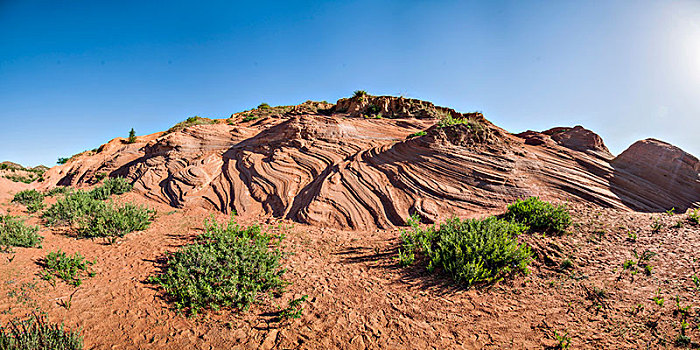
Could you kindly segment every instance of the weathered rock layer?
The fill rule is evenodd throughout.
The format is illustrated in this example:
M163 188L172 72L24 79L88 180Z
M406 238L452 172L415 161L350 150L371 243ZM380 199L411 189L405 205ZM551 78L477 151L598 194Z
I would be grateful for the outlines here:
M514 136L493 125L477 113L463 114L423 101L391 97L365 96L340 100L337 105L307 103L282 110L248 111L216 124L191 126L166 135L161 133L140 137L133 145L116 138L94 153L82 155L47 172L44 186L63 185L88 185L96 182L99 174L128 177L134 183L136 190L151 198L177 207L198 206L245 215L271 215L304 223L362 229L402 225L409 214L418 214L428 223L453 215L475 216L502 210L505 204L522 197L539 196L549 200L594 202L602 206L645 211L660 211L675 207L682 210L700 203L700 166L696 158L670 145L653 140L641 141L614 159L598 135L581 127L552 129L541 133L529 132ZM437 125L441 117L461 120L453 125Z

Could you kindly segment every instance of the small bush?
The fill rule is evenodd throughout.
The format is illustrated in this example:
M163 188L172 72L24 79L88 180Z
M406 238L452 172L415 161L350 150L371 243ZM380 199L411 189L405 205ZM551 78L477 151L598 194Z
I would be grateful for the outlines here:
M45 197L50 196L55 196L60 194L64 194L68 192L70 188L65 186L57 186L44 193L44 195Z
M355 91L354 92L353 97L358 98L362 98L369 95L368 94L365 90L357 90Z
M558 234L562 234L571 225L572 221L566 206L562 205L556 206L550 203L539 200L537 197L531 197L525 200L518 200L514 203L508 206L507 211L504 215L505 219L515 221L527 225L530 232L539 231L543 231Z
M381 112L381 108L379 106L372 104L367 107L367 112L371 115L376 115L380 113Z
M92 190L91 193L95 199L100 200L105 200L109 198L112 194L119 195L126 193L132 190L133 186L125 179L121 177L107 179L102 185Z
M527 228L519 224L510 222L493 217L482 220L462 220L455 218L448 220L437 229L433 227L423 230L413 221L413 230L402 233L402 246L403 254L419 253L426 261L429 272L439 268L449 275L456 281L470 286L476 283L487 283L495 281L514 271L527 272L527 266L531 260L531 251L527 246L518 243L517 236Z
M0 349L9 350L79 350L83 349L83 341L78 331L65 330L63 324L59 325L48 322L45 316L32 315L27 319L22 321L18 320L11 321L7 326L0 327Z
M28 212L31 213L35 213L43 209L44 209L45 205L42 201L35 201L37 202L32 202L27 205L26 207Z
M57 164L61 164L59 165L66 164L69 160L70 158L68 157L59 157L57 161Z
M124 237L127 233L144 230L148 228L155 211L128 203L121 206L115 206L110 203L102 203L106 205L97 206L95 210L84 218L79 223L78 234L80 237L91 238L102 237L111 239L113 241L120 237Z
M268 104L266 103L262 103L256 108L262 110L266 109L270 109L272 107Z
M94 199L92 192L77 190L66 194L64 198L59 199L56 203L43 212L42 217L47 225L52 226L69 225L76 224L82 218L97 210L104 205L104 203Z
M423 136L427 134L426 131L419 131L415 133L413 133L411 134L406 137L407 140L413 138Z
M52 282L56 276L57 277L74 286L79 286L82 282L82 275L94 276L94 272L90 272L87 267L95 263L93 262L87 261L84 256L77 252L72 256L67 255L64 251L59 250L55 252L49 252L43 260L45 271L41 278Z
M0 246L5 247L13 246L18 247L33 247L38 245L42 241L42 237L38 235L39 226L28 226L15 217L7 215L0 215Z
M43 202L44 196L43 194L33 189L29 190L24 190L17 193L14 197L12 201L27 206L31 205L33 203L39 202L39 203Z
M201 309L206 308L218 309L224 307L234 307L245 311L260 293L280 291L285 284L281 277L284 271L280 266L280 260L283 254L278 248L283 236L275 236L261 232L260 226L241 227L232 221L226 225L207 220L205 224L205 232L198 236L195 243L187 245L168 255L166 266L160 275L150 277L151 282L159 284L174 302L177 309L186 309L195 314Z

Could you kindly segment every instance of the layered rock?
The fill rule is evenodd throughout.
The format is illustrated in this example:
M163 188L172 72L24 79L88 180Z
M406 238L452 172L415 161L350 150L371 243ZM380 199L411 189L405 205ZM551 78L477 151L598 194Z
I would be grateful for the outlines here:
M307 103L301 107L274 108L235 114L225 122L191 126L166 135L155 134L139 138L135 144L126 144L119 139L111 141L95 154L85 154L47 172L45 186L58 184L87 185L93 183L100 172L131 179L138 193L176 207L201 206L211 209L253 216L268 215L311 224L362 229L402 225L410 214L418 214L427 223L453 216L476 216L501 211L506 204L523 197L536 196L555 201L586 201L609 207L655 211L666 210L673 201L678 209L700 199L697 189L697 161L678 153L658 154L666 149L634 148L611 163L609 153L598 136L580 127L555 129L542 133L532 132L516 137L493 125L480 114L464 114L423 101L398 98L366 96L340 100L336 106ZM641 166L629 160L642 156L657 159L666 175L644 176ZM387 118L363 118L368 108L385 114ZM678 162L661 163L669 154L682 160ZM454 118L457 123L439 123L441 118ZM260 113L256 120L244 119L252 113ZM542 143L527 141L540 138ZM656 194L667 191L666 197Z
M700 163L697 158L679 148L665 142L653 139L646 139L635 143L613 160L611 164L618 171L613 182L619 187L626 187L632 189L625 194L636 209L653 210L662 198L667 209L674 207L682 210L695 205L700 205Z

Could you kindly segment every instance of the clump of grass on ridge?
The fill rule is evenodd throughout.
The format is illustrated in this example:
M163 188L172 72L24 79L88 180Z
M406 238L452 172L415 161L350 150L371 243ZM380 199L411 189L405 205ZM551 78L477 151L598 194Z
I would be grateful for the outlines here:
M187 118L185 121L178 123L166 131L165 134L167 134L179 131L191 126L200 125L215 124L217 120L213 120L209 118L205 118L197 116Z

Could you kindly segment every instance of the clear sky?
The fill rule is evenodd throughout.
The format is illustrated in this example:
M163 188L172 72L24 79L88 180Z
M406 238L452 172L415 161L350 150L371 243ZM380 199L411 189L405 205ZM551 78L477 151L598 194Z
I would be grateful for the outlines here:
M309 99L334 101L362 88L373 94L401 95L428 100L463 111L483 111L488 119L511 132L580 124L599 133L615 155L640 138L654 137L670 142L700 157L700 1L428 1L220 1L56 1L0 0L0 158L28 165L54 165L56 159L94 148L117 136L125 137L133 126L139 135L161 131L190 116L222 118L265 102L272 105L297 104Z

